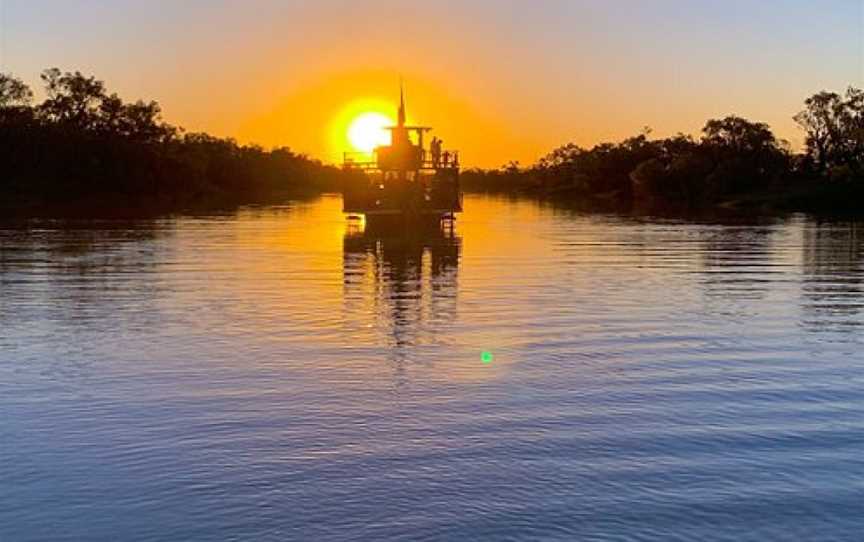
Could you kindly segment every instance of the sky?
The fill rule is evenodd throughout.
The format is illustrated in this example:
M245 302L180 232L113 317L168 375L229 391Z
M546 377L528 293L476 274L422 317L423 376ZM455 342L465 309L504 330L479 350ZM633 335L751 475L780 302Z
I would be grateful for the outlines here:
M778 135L798 147L804 138L791 118L809 95L824 89L841 91L850 85L864 87L864 0L436 0L348 0L0 0L0 71L15 73L37 90L40 72L48 66L95 75L127 100L158 100L166 120L192 131L204 131L266 146L285 146L331 163L341 160L349 118L367 109L395 115L400 75L405 80L410 121L432 126L448 148L458 148L466 165L495 168L513 160L528 165L559 145L572 142L583 146L623 139L650 127L655 135L698 134L706 119L733 114L769 123Z

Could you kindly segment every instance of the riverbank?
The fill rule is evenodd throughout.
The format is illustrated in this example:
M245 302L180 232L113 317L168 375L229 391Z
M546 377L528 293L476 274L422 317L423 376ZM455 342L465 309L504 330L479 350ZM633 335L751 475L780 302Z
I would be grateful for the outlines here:
M822 182L818 180L798 181L783 185L770 187L747 193L728 194L713 201L683 202L648 197L636 200L624 190L615 190L602 193L590 193L575 187L557 187L547 188L539 184L530 184L517 181L510 185L504 184L494 187L482 186L472 183L470 174L464 189L468 193L536 199L554 206L573 208L588 211L660 214L680 217L704 215L741 215L746 214L779 215L795 212L800 212L814 215L864 217L864 182Z
M340 190L344 171L281 146L269 149L203 133L189 133L162 120L160 107L155 101L128 103L108 91L102 81L81 74L49 69L42 74L46 99L38 105L31 104L33 93L22 81L0 73L0 143L0 213L52 212L83 213L92 210L122 214L161 214L199 208L211 208L278 201L285 193L317 193Z

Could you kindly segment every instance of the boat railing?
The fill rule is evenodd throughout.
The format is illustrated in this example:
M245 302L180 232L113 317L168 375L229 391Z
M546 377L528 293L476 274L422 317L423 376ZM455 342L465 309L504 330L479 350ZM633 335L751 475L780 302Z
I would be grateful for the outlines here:
M429 151L423 150L422 159L420 165L420 169L434 171L452 169L459 169L460 165L459 155L459 151L443 151L436 161ZM379 164L376 151L371 153L359 152L345 152L343 155L343 167L347 169L366 170L379 170Z

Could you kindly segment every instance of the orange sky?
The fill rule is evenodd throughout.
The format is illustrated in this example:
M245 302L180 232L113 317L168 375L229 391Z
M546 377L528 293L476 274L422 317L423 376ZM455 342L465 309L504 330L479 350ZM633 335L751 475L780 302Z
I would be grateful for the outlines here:
M427 3L390 0L348 1L206 0L172 1L2 0L5 9L0 65L38 87L38 73L48 65L95 74L127 99L155 99L162 104L166 119L181 126L269 146L284 145L327 161L338 161L345 144L333 132L345 110L360 101L395 110L400 73L406 81L410 119L433 127L448 147L461 149L463 164L493 167L514 159L528 165L554 147L569 142L585 145L627 137L650 125L657 136L698 132L707 118L734 113L770 124L780 136L800 145L802 138L791 118L807 96L821 89L841 90L848 85L864 86L864 2L853 0L758 2L732 0L721 3L675 0L598 2L587 0L443 0Z

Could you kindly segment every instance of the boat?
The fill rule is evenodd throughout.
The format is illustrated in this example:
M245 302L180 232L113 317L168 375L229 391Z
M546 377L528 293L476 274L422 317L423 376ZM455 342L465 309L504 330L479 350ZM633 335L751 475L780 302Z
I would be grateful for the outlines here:
M368 221L388 221L400 223L426 223L452 221L457 213L462 212L462 195L459 184L460 166L458 151L444 150L434 137L428 150L424 145L426 137L432 128L425 126L407 126L404 93L401 89L397 125L386 128L391 132L391 144L377 147L372 154L344 153L343 168L349 174L343 190L343 212L351 216L362 216Z

